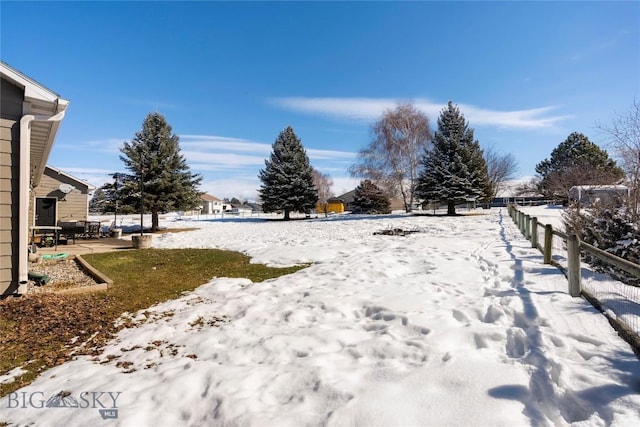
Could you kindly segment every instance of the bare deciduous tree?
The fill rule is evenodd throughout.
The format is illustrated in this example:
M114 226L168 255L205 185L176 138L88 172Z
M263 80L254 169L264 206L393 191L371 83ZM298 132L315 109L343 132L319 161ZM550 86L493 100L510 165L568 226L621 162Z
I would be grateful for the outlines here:
M315 169L312 169L312 174L314 185L317 191L318 197L318 204L322 206L326 217L328 216L327 209L328 201L333 195L332 189L333 181L328 174L324 174Z
M487 165L487 169L489 180L493 193L492 198L499 194L502 186L508 180L514 179L518 169L518 163L514 156L510 153L504 154L497 152L493 147L484 148L484 158Z
M410 103L399 103L394 110L386 110L381 119L372 126L373 139L369 146L359 152L359 161L349 169L352 176L368 179L380 186L390 196L400 195L403 200L406 212L410 212L414 199L414 192L417 182L420 160L432 137L430 122L427 116Z
M634 100L632 107L629 111L614 118L611 125L607 126L599 125L597 127L601 134L606 136L609 144L614 152L626 174L627 181L633 190L632 197L630 203L634 220L638 219L638 206L640 202L640 101Z
M514 196L522 197L539 196L541 195L539 191L540 182L539 178L534 177L527 182L523 182L515 186L514 191Z

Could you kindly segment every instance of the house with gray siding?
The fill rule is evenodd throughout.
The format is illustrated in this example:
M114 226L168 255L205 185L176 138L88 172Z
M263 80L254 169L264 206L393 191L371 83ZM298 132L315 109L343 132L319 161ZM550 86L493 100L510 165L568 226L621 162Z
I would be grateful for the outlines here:
M58 225L62 222L87 221L88 217L89 193L94 190L94 186L75 177L57 168L47 165L39 185L33 191L33 203L30 204L31 208L30 216L32 220L30 225L37 226L53 226Z
M35 202L35 193L42 182L48 158L54 143L55 138L66 112L69 102L54 92L0 60L0 296L25 293L28 281L28 256L29 228L34 217L29 214L35 210L31 207Z

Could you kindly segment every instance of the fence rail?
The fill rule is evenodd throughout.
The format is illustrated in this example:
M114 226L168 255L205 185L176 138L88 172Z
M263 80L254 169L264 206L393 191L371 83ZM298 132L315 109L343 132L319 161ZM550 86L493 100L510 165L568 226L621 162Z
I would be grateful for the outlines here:
M586 253L633 276L640 278L640 265L621 258L581 241L576 234L569 234L553 229L552 224L541 224L536 217L532 217L519 210L513 205L508 205L509 214L525 238L531 241L532 248L536 248L542 252L544 264L552 264L561 269L568 279L568 293L574 297L583 296L605 315L618 334L630 344L636 354L640 358L640 287L613 280L603 282L591 281L583 283L582 278L584 274L581 264L581 254Z

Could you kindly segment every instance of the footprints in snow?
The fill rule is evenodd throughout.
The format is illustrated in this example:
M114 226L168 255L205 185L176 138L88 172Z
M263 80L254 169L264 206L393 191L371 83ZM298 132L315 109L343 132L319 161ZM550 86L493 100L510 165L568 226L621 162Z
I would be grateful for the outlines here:
M507 339L506 350L509 357L516 358L521 358L525 355L528 348L528 343L526 335L524 331L520 328L510 328L507 332Z
M279 319L287 323L291 329L285 336L298 335L297 329L303 334L312 324L325 323L328 318L338 318L345 322L346 330L331 330L322 336L312 338L322 345L298 346L290 345L289 350L289 358L324 357L323 348L330 347L338 349L341 355L335 360L342 360L347 363L372 364L381 367L389 363L394 366L402 365L412 367L423 365L428 359L428 347L424 340L431 333L430 329L422 326L411 324L407 315L395 312L385 307L376 305L364 305L355 310L348 310L338 304L309 300L306 304L306 310L283 309L278 315ZM288 343L289 338L284 337L283 342Z
M469 324L471 323L471 319L463 312L459 310L453 308L452 312L454 319L461 323Z
M428 328L409 324L408 319L405 315L399 315L386 310L384 307L376 306L366 306L364 312L364 316L376 322L366 324L362 327L367 331L375 331L381 333L387 333L394 321L398 320L403 327L412 335L427 335L432 331ZM384 322L379 322L381 320Z
M427 346L423 342L424 338L432 332L429 328L413 325L409 322L407 316L393 312L384 307L378 306L364 306L361 320L363 329L369 333L373 333L375 337L360 343L354 348L349 349L352 355L359 358L365 355L372 357L380 363L391 359L395 365L399 362L408 366L420 366L428 360Z

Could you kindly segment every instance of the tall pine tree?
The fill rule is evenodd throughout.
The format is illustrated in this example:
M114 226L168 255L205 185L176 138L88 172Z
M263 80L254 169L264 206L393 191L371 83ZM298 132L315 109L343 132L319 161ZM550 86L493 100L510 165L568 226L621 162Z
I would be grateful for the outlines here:
M265 168L259 172L259 177L262 182L259 194L263 204L263 212L270 212L284 211L284 220L290 220L290 212L302 212L307 213L316 206L318 199L318 194L313 182L313 175L309 160L300 140L290 126L282 131L274 142L270 160L265 160Z
M121 148L122 155L120 157L131 174L125 181L124 192L137 193L140 200L140 194L137 188L141 179L143 184L144 206L145 211L152 213L152 231L158 231L158 215L162 212L191 209L198 205L200 194L197 188L201 180L200 175L191 173L179 146L179 137L172 133L172 129L162 114L155 112L147 115L140 130L130 142L125 142Z
M430 202L443 203L447 205L447 215L455 215L455 205L469 200L486 201L492 193L485 162L478 141L474 139L473 129L469 127L458 107L450 101L447 107L442 110L438 120L438 129L435 133L431 150L426 150L422 160L422 168L416 192L417 196Z

